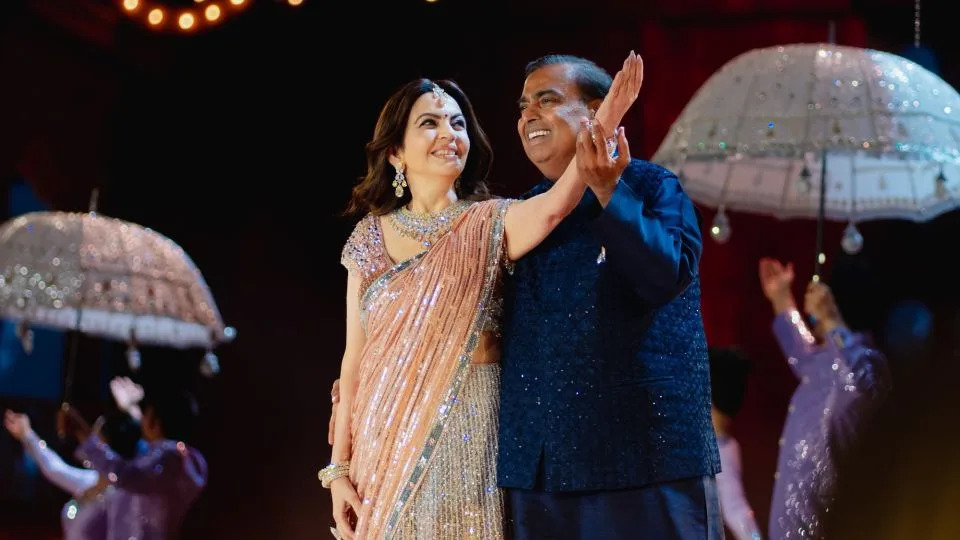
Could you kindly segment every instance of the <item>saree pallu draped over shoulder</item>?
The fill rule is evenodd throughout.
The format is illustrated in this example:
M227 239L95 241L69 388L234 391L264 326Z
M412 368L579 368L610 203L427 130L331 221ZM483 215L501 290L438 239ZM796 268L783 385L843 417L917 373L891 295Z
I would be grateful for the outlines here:
M350 476L363 503L356 530L358 539L391 538L430 469L448 423L471 369L471 359L496 297L498 279L505 260L504 215L511 200L490 200L474 204L455 220L451 230L424 252L395 266L386 255L378 225L373 220L365 226L375 234L353 235L344 251L346 259L350 253L363 254L352 262L352 268L364 273L360 302L361 316L366 338L359 365L359 385L351 412L352 447ZM377 245L360 248L349 244L363 239ZM372 254L376 252L389 262L377 264ZM495 436L482 444L496 445Z

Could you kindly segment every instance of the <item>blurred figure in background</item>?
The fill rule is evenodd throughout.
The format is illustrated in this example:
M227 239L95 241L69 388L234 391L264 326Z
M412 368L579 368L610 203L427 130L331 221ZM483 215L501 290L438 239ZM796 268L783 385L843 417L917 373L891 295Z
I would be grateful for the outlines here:
M110 500L115 494L115 489L108 477L93 470L70 466L34 432L28 416L7 410L4 417L4 425L8 432L23 445L24 450L36 463L43 476L54 485L71 494L73 498L64 505L61 515L62 530L65 540L101 540L107 537L107 510ZM140 425L125 412L114 412L100 417L94 425L93 431L103 440L108 442L118 455L126 459L131 459L136 455L140 436Z
M746 390L746 381L751 368L750 362L741 351L731 348L709 347L709 353L712 405L711 416L717 438L722 470L716 477L717 486L724 523L736 540L758 540L762 537L756 521L754 512L746 497L742 483L742 466L740 446L733 435L733 422L743 403Z
M769 537L779 539L824 538L827 526L825 522L835 499L837 472L856 449L859 435L889 391L890 379L886 358L870 345L863 334L853 332L847 327L828 287L820 281L813 281L807 286L803 308L813 321L813 332L809 329L797 308L791 289L794 277L792 264L784 265L774 259L762 258L759 264L759 276L763 293L771 303L776 317L773 324L774 333L789 365L801 382L792 396L782 434L769 525Z
M58 419L64 431L73 436L81 443L76 453L102 475L106 475L117 489L107 504L107 540L160 540L175 539L180 536L180 527L187 512L205 487L207 480L207 464L201 453L184 442L190 438L193 424L197 415L196 403L189 393L177 391L154 391L147 392L140 404L142 412L141 428L147 447L145 452L131 460L121 455L89 427L77 411L72 408L61 409Z

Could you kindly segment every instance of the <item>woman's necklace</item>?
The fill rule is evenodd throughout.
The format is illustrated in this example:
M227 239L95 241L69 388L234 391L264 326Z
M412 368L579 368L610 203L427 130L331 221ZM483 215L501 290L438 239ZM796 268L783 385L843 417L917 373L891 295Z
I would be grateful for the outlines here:
M449 231L457 217L461 214L471 205L467 201L457 200L436 214L426 213L418 213L410 210L405 206L396 209L387 216L392 226L400 235L408 237L422 243L424 247L428 248L440 237Z

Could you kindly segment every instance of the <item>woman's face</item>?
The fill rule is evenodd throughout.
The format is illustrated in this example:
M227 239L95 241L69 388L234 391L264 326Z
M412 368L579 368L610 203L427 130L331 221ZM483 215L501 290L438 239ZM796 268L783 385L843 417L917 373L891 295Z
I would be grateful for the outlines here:
M415 183L422 178L441 178L447 180L452 184L460 175L464 169L470 148L470 142L465 118L457 102L449 95L429 92L420 96L414 104L409 115L402 146L390 160L395 167L401 162L405 168L404 172L409 182Z

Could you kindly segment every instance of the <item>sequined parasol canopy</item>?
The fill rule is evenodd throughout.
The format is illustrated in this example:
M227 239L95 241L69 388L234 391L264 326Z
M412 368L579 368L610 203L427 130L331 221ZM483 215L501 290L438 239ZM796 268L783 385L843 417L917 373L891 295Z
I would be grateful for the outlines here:
M960 95L937 75L902 57L880 51L829 44L795 44L753 50L736 57L714 74L696 93L671 128L652 160L677 172L690 196L696 201L718 209L710 234L719 242L727 241L731 228L725 209L767 214L781 218L817 217L820 231L823 219L849 221L842 245L847 252L857 252L863 243L854 223L872 219L902 219L924 221L960 206Z
M86 334L127 342L180 348L199 347L210 349L233 338L233 329L225 327L212 295L198 269L180 246L161 234L133 223L91 213L36 212L20 216L0 225L0 315L26 324L76 330Z

